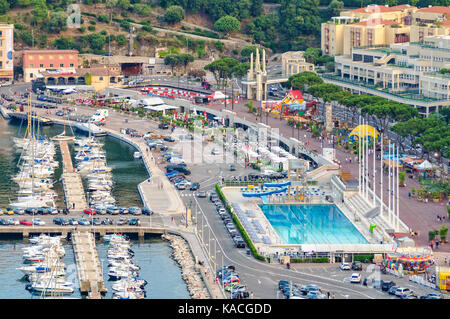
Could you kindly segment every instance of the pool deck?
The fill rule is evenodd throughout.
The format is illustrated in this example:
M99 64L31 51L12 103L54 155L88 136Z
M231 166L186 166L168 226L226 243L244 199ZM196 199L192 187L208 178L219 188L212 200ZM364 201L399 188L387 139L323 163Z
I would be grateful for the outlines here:
M278 234L264 214L259 205L263 204L262 199L257 197L243 197L241 187L223 187L222 191L229 203L234 203L239 205L243 211L250 210L255 214L255 218L249 218L248 221L258 220L259 222L266 231L265 235L269 237L271 244L259 243L252 242L260 253L267 256L284 249L288 249L300 250L306 252L335 252L340 251L366 253L379 253L390 252L395 249L393 243L385 243L381 244L372 236L367 232L363 232L361 226L356 224L352 217L342 211L336 203L332 203L326 202L322 196L314 197L307 202L301 202L292 200L288 201L286 197L282 196L266 203L266 204L285 205L336 205L347 219L349 220L358 231L368 242L367 244L293 244L285 243L278 235ZM330 190L322 186L320 187L328 194Z

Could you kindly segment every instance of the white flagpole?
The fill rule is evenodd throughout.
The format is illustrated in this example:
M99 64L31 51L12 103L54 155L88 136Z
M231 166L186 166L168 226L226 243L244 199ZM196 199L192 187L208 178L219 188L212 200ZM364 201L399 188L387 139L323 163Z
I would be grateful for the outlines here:
M373 140L373 188L372 186L373 192L373 204L375 207L376 203L376 182L376 176L375 178L376 170L376 149L375 144L376 138L375 140L376 133L374 129L373 135L374 133Z
M369 198L369 164L368 155L369 151L368 142L369 141L368 136L368 120L365 127L366 129L365 150L366 154L365 158L366 162L365 171L365 176L366 184L365 188L366 192L366 199L368 202Z
M397 146L397 162L396 160L397 166L397 183L396 187L397 189L396 193L397 197L397 231L400 231L399 218L399 153L399 149Z
M361 116L359 116L359 124L358 148L358 170L359 180L358 178L359 184L359 193L361 196L361 186L362 188L361 181L361 164L362 166L361 159L361 132Z
M381 140L380 147L381 145L380 156L380 185L381 183L380 190L380 215L384 214L383 213L383 173L383 133L381 136Z
M361 136L361 162L362 166L361 167L361 175L362 191L362 195L364 198L365 194L365 183L364 179L365 161L365 156L364 151L365 153L364 142L364 136L365 132L364 127L365 122L363 117L362 119Z
M389 158L388 164L389 162L388 171L388 215L390 225L392 223L391 208L391 179L392 181L391 172L391 150L390 146L391 146L390 140L388 140L389 144L388 149L388 160Z

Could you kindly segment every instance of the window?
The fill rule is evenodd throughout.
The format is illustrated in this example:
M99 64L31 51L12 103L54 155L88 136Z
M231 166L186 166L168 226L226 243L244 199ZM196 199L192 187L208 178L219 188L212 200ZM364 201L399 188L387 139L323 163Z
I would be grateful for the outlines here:
M29 59L32 60L34 58L33 55L29 55Z
M53 55L49 55L49 59L53 59L55 57Z
M40 64L40 68L43 68L45 66L42 64Z
M64 64L60 64L60 67L64 67Z
M30 78L33 78L33 73L30 73Z
M103 77L100 77L99 80L102 81L103 81Z
M50 67L53 67L55 65L51 64L50 63Z
M39 55L39 60L43 60L43 55Z
M30 64L30 68L33 68L34 66L34 64Z
M4 45L3 44L2 40L0 40L0 46Z
M0 51L0 57L4 56L3 55L3 51L1 49Z
M63 55L59 55L59 59L62 60L63 59Z
M74 67L74 64L72 63L71 62L70 67Z

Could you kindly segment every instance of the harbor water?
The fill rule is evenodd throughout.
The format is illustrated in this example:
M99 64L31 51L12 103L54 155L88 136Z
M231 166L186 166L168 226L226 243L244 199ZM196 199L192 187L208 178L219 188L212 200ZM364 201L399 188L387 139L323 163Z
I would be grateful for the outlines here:
M189 298L187 287L181 276L181 270L177 264L171 257L172 249L168 242L158 239L141 241L132 241L132 248L135 254L134 261L141 267L140 276L148 282L146 288L146 298L160 298L164 299L175 298ZM107 165L113 168L112 173L115 184L112 193L118 207L143 206L136 186L148 177L144 162L134 159L133 155L135 148L110 136L97 139L103 143L106 154ZM17 198L17 185L11 179L18 171L17 162L20 156L13 147L13 137L24 137L26 123L12 121L8 122L0 117L0 208L4 209ZM29 245L26 240L0 240L0 299L27 299L32 297L29 291L25 290L26 280L24 282L22 273L15 269L23 266L22 252L21 248ZM109 245L100 241L96 244L103 268L105 282L108 292L105 298L112 298L111 286L114 282L108 280L107 250ZM67 280L76 282L76 274L74 253L71 245L68 243L64 245L66 252L64 262L67 267ZM55 170L54 180L57 181L54 188L58 195L57 208L64 208L64 197L61 183L59 179L62 172L61 155L58 150L55 159L60 162L60 167ZM51 137L61 133L63 127L59 125L40 127L41 135ZM71 298L81 298L80 291L76 289ZM73 161L75 156L73 146L69 145ZM72 131L66 128L66 132Z

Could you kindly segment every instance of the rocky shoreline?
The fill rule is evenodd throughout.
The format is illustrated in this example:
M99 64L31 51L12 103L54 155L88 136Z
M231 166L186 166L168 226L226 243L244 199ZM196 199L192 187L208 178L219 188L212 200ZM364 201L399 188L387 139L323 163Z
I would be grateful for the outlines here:
M161 237L166 240L168 240L173 250L172 256L175 261L179 264L182 270L182 279L186 282L189 293L192 299L210 299L211 297L207 289L206 288L199 271L196 268L196 266L188 245L182 237L174 235L167 234L163 234Z

